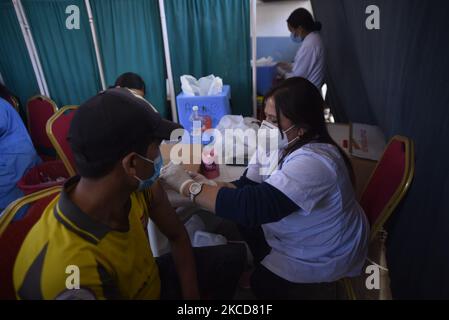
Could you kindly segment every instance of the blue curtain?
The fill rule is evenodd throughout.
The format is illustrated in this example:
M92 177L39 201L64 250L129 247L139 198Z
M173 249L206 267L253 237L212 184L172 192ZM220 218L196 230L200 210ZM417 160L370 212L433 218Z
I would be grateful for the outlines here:
M165 0L168 30L176 92L180 93L181 89L179 77L184 74L190 74L198 78L212 74L222 77L225 84L231 85L232 92L233 114L252 115L252 84L251 63L250 20L250 2L245 0Z
M389 221L388 229L387 258L390 274L393 297L397 299L449 299L449 293L449 213L449 172L448 168L449 158L449 42L447 38L447 18L449 11L449 2L445 0L422 1L418 0L333 0L311 0L315 14L323 24L322 36L327 49L328 81L331 96L330 103L333 108L350 121L361 121L379 125L389 137L396 134L408 136L415 141L416 151L415 179L405 200ZM368 5L377 5L380 9L381 29L372 31L365 29L366 9Z
M97 29L104 67L106 80L109 85L113 85L119 75L126 72L134 72L140 75L146 83L146 98L166 117L168 116L165 61L159 11L158 2L153 0L93 0L91 4Z
M29 98L34 95L39 93L39 89L21 30L14 8L11 0L0 0L0 11L1 15L0 26L0 70L6 85L12 93L18 96L23 107Z
M60 107L64 105L80 104L101 90L101 86L89 24L84 1L80 0L22 0L24 9L27 16L41 62L51 97ZM80 11L80 30L70 30L66 28L66 20L69 16L66 12L66 8L71 5L77 5Z

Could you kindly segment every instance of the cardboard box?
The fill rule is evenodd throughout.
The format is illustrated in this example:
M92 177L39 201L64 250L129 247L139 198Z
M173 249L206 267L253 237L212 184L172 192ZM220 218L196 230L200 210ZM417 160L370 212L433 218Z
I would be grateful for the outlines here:
M351 154L351 146L350 142L351 132L351 125L349 124L333 123L328 123L327 126L328 131L333 140L350 156Z
M349 157L352 164L356 180L356 195L359 201L365 188L377 164L377 161L368 160L355 157Z
M364 124L354 123L353 122L351 130L351 136L352 146L351 153L352 155L360 158L378 161L382 156L386 146L386 140L384 135L382 131L379 127Z
M163 158L164 165L166 165L172 160L172 156L180 159L185 158L186 161L182 163L186 170L194 172L199 172L200 167L201 163L201 151L202 145L180 144L163 143L160 147L161 154ZM176 154L172 154L172 149L177 148L173 152L180 151ZM187 155L184 155L184 151L188 153Z
M366 160L363 156L364 154L359 146L354 141L353 136L354 138L353 128L351 124L328 124L328 129L329 133L334 140L348 155L352 164L356 180L356 191L357 199L361 199L360 198L378 162L367 158ZM356 128L359 133L363 132L364 125L357 125ZM357 147L358 152L355 153L357 156L354 155L354 151ZM379 149L379 142L376 146L377 150Z

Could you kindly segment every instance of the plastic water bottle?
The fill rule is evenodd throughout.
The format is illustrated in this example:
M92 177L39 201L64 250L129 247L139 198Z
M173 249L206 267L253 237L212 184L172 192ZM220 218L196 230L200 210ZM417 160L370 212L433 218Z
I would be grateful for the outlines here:
M198 143L201 141L202 127L202 118L199 114L199 107L197 106L193 106L191 115L190 120L192 123L192 134L194 141L194 142Z

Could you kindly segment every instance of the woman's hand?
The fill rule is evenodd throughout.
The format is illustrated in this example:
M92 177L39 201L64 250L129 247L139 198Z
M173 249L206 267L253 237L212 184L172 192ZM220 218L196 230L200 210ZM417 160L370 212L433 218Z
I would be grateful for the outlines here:
M277 65L277 67L287 72L291 72L293 68L291 63L285 62L279 62Z
M189 176L196 182L202 184L204 184L212 186L218 186L217 182L208 179L204 176L198 173L190 171L188 171Z

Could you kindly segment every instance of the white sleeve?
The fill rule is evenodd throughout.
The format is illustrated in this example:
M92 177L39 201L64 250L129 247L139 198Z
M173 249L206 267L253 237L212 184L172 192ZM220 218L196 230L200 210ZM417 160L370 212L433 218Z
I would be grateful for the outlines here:
M292 71L286 74L286 78L297 77L302 77L307 79L310 75L312 66L316 65L315 64L317 59L318 51L316 48L308 46L302 46L299 50L294 62Z
M267 155L265 151L257 150L253 156L247 168L247 172L246 177L252 181L257 183L261 183L273 172L277 169L278 165L279 154L277 150Z
M282 192L309 215L324 197L325 197L335 184L337 180L337 176L336 172L329 168L321 161L309 155L298 155L293 157L283 164L282 168L276 171L265 181Z

